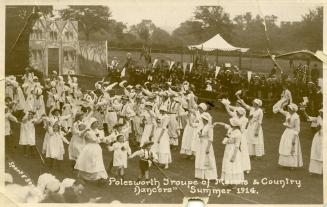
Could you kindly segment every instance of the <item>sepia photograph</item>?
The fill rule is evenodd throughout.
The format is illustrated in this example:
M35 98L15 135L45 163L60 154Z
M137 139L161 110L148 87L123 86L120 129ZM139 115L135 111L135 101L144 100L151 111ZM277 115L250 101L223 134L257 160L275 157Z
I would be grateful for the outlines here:
M185 198L203 198L210 204L289 204L322 206L324 202L323 171L323 72L326 67L327 57L323 42L327 3L323 1L282 0L267 0L171 1L129 0L72 2L61 0L44 2L7 0L3 4L3 47L2 53L4 112L3 164L3 195L14 204L97 203L105 203L113 206L124 204L183 204Z

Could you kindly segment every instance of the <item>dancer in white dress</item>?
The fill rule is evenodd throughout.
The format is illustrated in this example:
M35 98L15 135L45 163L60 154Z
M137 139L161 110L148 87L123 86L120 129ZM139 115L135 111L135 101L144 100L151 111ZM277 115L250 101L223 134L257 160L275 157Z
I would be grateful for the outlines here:
M213 127L211 124L211 116L206 112L204 112L201 116L204 125L203 126L199 133L199 139L200 139L198 148L196 152L195 161L195 178L202 179L213 180L217 179L217 173L215 157L213 148L212 144L213 140Z
M170 147L170 139L168 133L168 126L170 122L170 118L167 114L167 110L165 106L161 106L160 109L161 116L157 118L157 125L156 129L154 133L153 140L154 143L151 149L153 152L157 154L158 159L159 163L165 166L164 168L168 170L168 166L172 161Z
M60 169L60 165L58 161L61 160L63 160L63 156L65 152L64 146L63 143L64 142L67 144L69 144L69 142L64 136L63 132L60 131L60 127L58 122L56 122L53 126L49 128L48 133L49 133L48 144L46 150L46 154L45 152L46 158L48 158L50 161L50 168L55 169Z
M225 148L222 165L222 173L221 178L224 182L225 184L229 185L233 185L242 184L244 181L244 177L241 154L240 148L242 136L241 129L241 124L240 120L236 117L234 117L229 120L230 124L230 125L222 123L223 126L228 130L227 135L224 139L222 143L225 144Z
M102 150L99 144L100 137L99 136L98 125L98 121L94 118L89 119L89 126L90 130L86 132L85 137L87 143L81 152L76 162L75 169L79 170L78 176L86 180L94 181L98 180L102 183L105 181L103 180L109 178L105 169L103 159Z
M286 117L286 121L283 124L286 128L282 135L280 142L279 149L279 159L278 164L285 167L289 167L292 169L295 167L302 167L303 165L302 154L299 136L300 130L300 118L298 114L296 113L298 109L297 105L293 103L292 103L288 105L288 112L283 110L284 109L280 109L280 113L281 113Z
M230 116L238 118L238 121L240 125L240 130L242 134L242 138L241 141L240 146L242 165L243 170L245 173L249 173L251 169L251 163L249 154L248 149L248 145L245 132L246 132L246 127L248 123L248 119L246 117L246 111L245 109L241 107L236 107L228 105L230 104L225 104L229 102L226 102L222 101L223 105L224 104L227 111Z
M28 156L29 153L31 156L35 147L35 124L42 122L40 121L42 120L38 117L36 117L34 112L30 111L26 113L22 120L20 130L20 136L19 145L22 145L24 148L24 156Z
M186 118L187 123L184 129L182 140L181 149L180 154L185 155L186 155L185 158L192 158L194 155L195 157L195 153L192 149L192 144L194 144L194 140L196 137L198 131L199 121L197 117L196 112L194 109L190 109L187 115L187 120Z
M80 154L80 153L86 144L85 138L84 137L85 133L88 129L86 127L85 123L82 122L83 116L82 112L75 115L75 121L73 124L72 133L72 137L68 148L69 154L69 159L72 160L72 167L74 167L76 161Z
M125 139L124 135L120 134L119 133L116 137L117 142L114 143L110 146L107 148L111 151L114 151L113 156L113 167L114 167L118 168L119 174L118 174L123 180L125 174L124 172L127 167L128 156L132 155L131 154L131 150L127 141L125 141Z
M262 101L258 99L254 99L253 101L253 105L252 107L248 105L241 99L237 96L239 100L239 102L245 109L249 110L249 120L247 128L245 133L248 144L248 151L250 156L255 156L255 159L257 159L265 154L264 147L264 137L262 128L263 112L261 108L260 108L262 105Z

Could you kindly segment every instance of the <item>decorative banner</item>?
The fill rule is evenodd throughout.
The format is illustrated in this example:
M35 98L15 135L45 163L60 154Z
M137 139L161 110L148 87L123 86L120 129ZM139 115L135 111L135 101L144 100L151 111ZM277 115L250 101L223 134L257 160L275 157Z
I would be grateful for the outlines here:
M126 69L124 67L123 70L121 72L121 78L124 77L125 77L126 71L125 73Z
M151 67L155 68L156 64L158 63L158 59L155 59L153 63L153 66Z
M174 64L174 61L171 61L170 65L169 70L171 70Z
M215 75L215 79L219 73L221 67L217 66L216 65Z
M248 82L250 82L252 74L252 71L247 71Z
M190 73L193 67L193 63L190 63Z

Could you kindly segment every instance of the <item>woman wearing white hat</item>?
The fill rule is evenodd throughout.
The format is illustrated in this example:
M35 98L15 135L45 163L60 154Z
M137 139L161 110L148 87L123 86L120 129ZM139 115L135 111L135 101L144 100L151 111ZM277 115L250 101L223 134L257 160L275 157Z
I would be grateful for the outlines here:
M92 181L99 180L101 181L108 178L107 172L106 172L103 160L102 150L99 144L101 137L99 137L98 122L95 118L91 118L88 123L90 130L86 132L85 137L87 143L81 152L76 162L75 169L79 170L78 176L86 180L90 180Z
M172 162L170 147L169 137L168 132L168 125L170 121L170 118L167 113L167 109L165 106L161 106L159 110L160 111L160 115L157 119L157 126L154 132L153 141L154 143L151 149L153 152L157 154L158 160L160 164L164 165L164 169L168 169L168 165Z
M298 109L297 105L293 103L292 103L288 105L288 111L284 111L282 108L278 111L281 113L286 117L286 121L283 124L286 128L282 135L280 142L279 149L279 159L278 164L285 167L292 167L290 168L298 167L302 167L303 165L302 154L300 142L299 138L300 128L300 118L298 114L296 113Z
M211 117L208 113L204 112L201 116L203 123L203 127L199 132L199 145L196 152L195 161L195 178L211 180L213 180L217 179L217 173L215 157L213 148L212 144L213 140L213 127L211 124Z
M253 102L253 106L251 106L247 105L244 101L237 96L239 100L239 103L246 109L250 111L249 114L249 120L247 128L245 134L246 132L246 139L247 137L249 155L251 156L255 156L255 158L261 157L265 154L264 147L264 139L262 127L263 114L263 110L261 109L262 103L263 102L259 99L254 99Z
M218 124L224 125L226 129L228 129L227 135L224 139L222 143L225 144L225 149L222 164L222 171L221 178L224 182L225 184L230 185L235 185L240 184L244 182L244 178L241 154L240 148L242 136L241 129L241 124L238 118L236 117L232 117L234 118L229 119L230 125L222 123Z
M228 105L230 104L225 104L223 103L229 115L232 117L238 118L238 119L240 126L240 130L242 134L241 145L240 151L241 151L242 156L241 156L243 172L244 171L247 173L249 173L251 169L251 163L248 150L248 145L246 137L246 127L248 123L248 119L246 117L246 111L245 109L241 107L236 107Z

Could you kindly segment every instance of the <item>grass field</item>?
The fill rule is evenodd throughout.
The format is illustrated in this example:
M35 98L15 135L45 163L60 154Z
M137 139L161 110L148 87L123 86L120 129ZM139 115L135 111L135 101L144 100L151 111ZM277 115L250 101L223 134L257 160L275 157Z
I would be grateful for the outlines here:
M249 182L248 188L255 187L258 193L252 194L238 194L235 189L229 194L222 194L219 198L216 194L209 197L209 203L240 204L256 203L269 204L321 204L323 201L323 181L322 176L310 176L308 170L311 144L313 135L307 122L301 122L301 130L300 137L303 155L304 167L292 171L278 166L278 148L281 135L284 129L282 125L282 117L278 115L272 116L265 115L263 125L266 155L260 160L255 160L251 161L252 167L252 172L245 177ZM105 203L115 201L119 201L125 203L182 203L184 195L189 196L200 196L207 197L206 194L199 193L195 194L190 193L192 190L182 185L179 191L176 187L171 193L154 193L150 195L143 193L136 195L135 190L133 186L120 186L108 185L101 187L88 183L82 196L85 201L93 197L102 197L98 202ZM152 177L156 178L160 181L167 177L174 180L194 180L194 161L188 160L184 160L179 154L179 150L171 152L173 161L168 170L159 170L153 166L150 173ZM24 170L35 182L41 173L45 172L46 168L42 164L40 158L36 155L32 158L25 158L22 151L19 147L18 149L10 152L6 152L7 161L13 160L19 168ZM220 177L224 147L221 143L226 131L220 127L216 127L214 131L214 140L213 144L215 153L218 175ZM286 185L284 189L279 185L251 185L254 179L260 180L264 178L282 180L289 179L300 180L301 184L300 189L295 185ZM67 145L65 145L66 153L59 170L52 172L61 180L68 177L74 178L75 174L71 169L68 159ZM139 172L137 158L129 161L125 179L128 180L135 180ZM227 122L228 117L225 112L217 110L209 111L213 117L214 121L220 121ZM42 127L38 125L36 142L38 149L42 149L44 134ZM103 145L103 155L106 166L112 158L112 154ZM23 184L23 180L8 168L8 162L6 162L6 171L12 173L14 177L14 181ZM13 137L18 145L19 133L18 125L14 125L15 136ZM221 184L219 185L212 185L211 189L225 188Z

